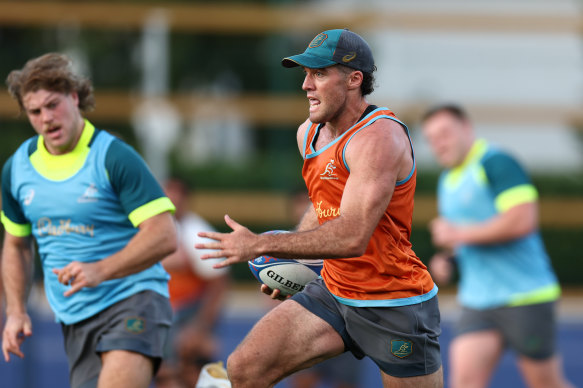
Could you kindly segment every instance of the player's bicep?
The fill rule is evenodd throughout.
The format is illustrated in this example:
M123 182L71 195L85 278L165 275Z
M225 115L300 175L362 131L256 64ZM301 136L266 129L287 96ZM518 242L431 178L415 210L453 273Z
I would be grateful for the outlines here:
M4 237L4 244L13 248L21 250L30 250L32 249L31 245L31 241L32 237L30 236L16 236L5 230Z
M6 231L7 231L14 236L24 237L31 234L31 226L23 212L18 201L13 195L11 181L12 183L12 156L4 166L2 172L2 210L0 214L0 219Z
M538 198L538 193L525 170L514 158L509 155L502 153L497 153L483 160L483 165L490 188L495 197L495 206L501 214L519 205L531 203L535 203Z
M3 266L8 265L13 265L9 264L20 260L21 258L30 259L32 258L32 236L16 236L5 230L2 251L3 262Z
M390 202L396 184L398 173L405 149L404 144L391 128L388 130L379 125L373 128L359 136L355 136L346 148L346 161L350 167L350 173L343 196L341 206L341 214L348 215L354 213L358 216L363 214L376 223Z

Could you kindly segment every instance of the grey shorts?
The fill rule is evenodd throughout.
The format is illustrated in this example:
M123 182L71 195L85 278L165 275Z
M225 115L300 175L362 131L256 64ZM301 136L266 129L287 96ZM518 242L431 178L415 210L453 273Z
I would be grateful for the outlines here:
M481 310L477 310L464 307L460 319L456 325L456 336L474 332L489 330L496 330L502 335L505 345L522 356L539 360L547 359L555 355L556 345L556 329L555 302L512 307L504 307Z
M156 371L163 355L163 351L171 324L172 312L168 298L152 291L143 291L113 305L86 320L70 325L62 325L66 352L69 364L70 383L72 388L95 388L101 368L101 362L100 353L115 350L126 350L140 353L153 359Z
M295 294L292 298L308 310L330 324L342 337L346 349L352 352L354 356L360 359L367 356L373 360L383 372L395 377L409 377L427 375L436 372L441 366L440 346L438 339L440 332L440 316L437 297L418 304L396 307L354 307L341 304L328 290L321 278L309 283L301 293Z

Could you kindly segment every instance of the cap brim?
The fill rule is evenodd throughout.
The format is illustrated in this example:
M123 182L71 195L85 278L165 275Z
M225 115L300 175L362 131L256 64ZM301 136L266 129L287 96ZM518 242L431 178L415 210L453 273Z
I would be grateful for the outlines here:
M336 64L336 62L330 60L315 56L305 53L300 54L284 58L282 61L282 65L287 68L290 68L299 66L316 69L329 67Z

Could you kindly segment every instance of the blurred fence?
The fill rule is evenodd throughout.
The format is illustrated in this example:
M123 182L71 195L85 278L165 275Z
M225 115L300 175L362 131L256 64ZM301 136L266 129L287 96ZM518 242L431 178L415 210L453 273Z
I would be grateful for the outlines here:
M192 202L192 208L221 228L224 212L260 231L270 228L294 226L290 193L302 187L300 172L301 162L295 143L294 129L305 117L307 104L300 90L301 73L281 71L279 63L281 56L304 49L306 42L318 31L341 26L374 34L376 30L397 38L402 35L427 36L442 34L467 35L479 39L491 34L503 41L505 36L561 39L566 36L580 37L583 30L583 15L577 2L569 0L495 3L486 1L465 2L435 1L406 2L369 0L361 7L350 1L244 1L232 2L90 1L9 1L0 1L0 79L31 57L50 51L81 52L96 87L97 109L87 116L101 128L112 129L143 152L140 136L132 126L132 117L145 99L139 86L143 73L138 54L143 30L153 14L163 15L169 33L169 87L163 98L179 115L184 128L176 146L170 153L171 172L198 187ZM541 193L541 225L545 240L562 281L583 284L575 274L583 269L583 260L575 244L583 232L583 166L573 166L572 170L559 172L553 179L535 179ZM580 99L567 99L550 105L546 100L468 99L467 108L478 125L518 125L541 133L556 124L571 129L582 140L583 117ZM236 111L250 128L246 134L252 138L253 148L249 158L234 162L217 159L198 165L181 159L180 152L189 154L186 129L193 121L206 119L204 110L193 119L193 111L202 106L215 106L210 115L219 115L228 109ZM419 167L413 238L417 252L424 259L432 252L426 228L427 222L435 216L435 168L427 164ZM0 163L4 162L20 142L33 133L25 122L17 118L18 109L5 90L0 87L0 128L4 137L0 149ZM415 124L428 102L421 93L419 98L390 98L390 107L409 123ZM212 94L210 83L229 71L239 84L236 93ZM541 153L554 144L540 144ZM381 93L378 103L384 104L387 97ZM375 46L380 50L385 45L383 40ZM505 97L506 90L500 89L500 97Z

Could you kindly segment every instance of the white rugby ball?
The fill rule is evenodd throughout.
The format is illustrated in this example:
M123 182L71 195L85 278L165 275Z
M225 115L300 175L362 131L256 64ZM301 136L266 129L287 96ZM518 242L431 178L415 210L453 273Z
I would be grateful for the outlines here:
M251 271L257 280L272 289L278 289L283 296L292 295L303 290L306 284L320 276L320 272L323 265L323 260L302 260L280 259L270 256L264 255L248 262ZM263 234L273 234L288 233L288 231L281 230L267 231Z
M320 271L323 264L323 260L300 260L280 259L269 256L261 256L248 262L251 271L258 281L266 285L270 288L280 290L281 294L285 296L294 294L303 290L306 284L320 276Z

